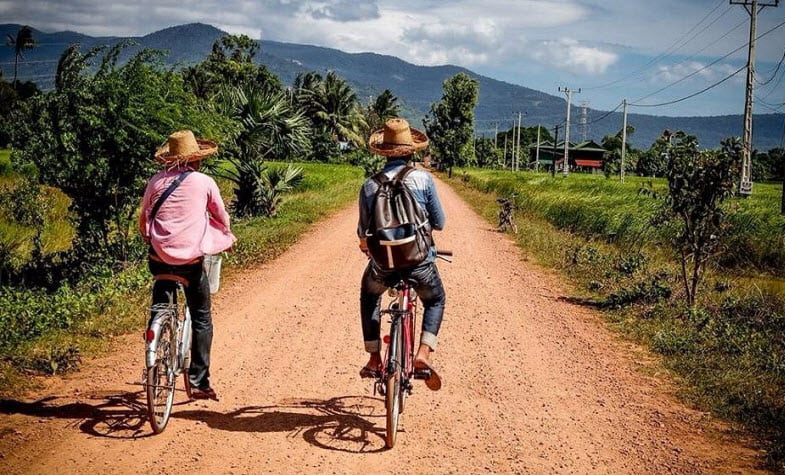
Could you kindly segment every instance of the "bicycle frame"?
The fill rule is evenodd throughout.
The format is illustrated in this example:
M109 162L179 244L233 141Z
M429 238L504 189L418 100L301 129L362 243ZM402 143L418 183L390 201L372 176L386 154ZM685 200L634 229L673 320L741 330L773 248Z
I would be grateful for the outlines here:
M157 309L153 308L155 314L151 320L146 333L146 355L145 359L146 369L156 365L156 359L157 349L160 342L161 326L168 320L172 320L173 336L172 346L177 351L174 371L177 376L184 370L185 361L190 350L191 342L191 319L188 307L184 304L183 319L179 318L178 306L175 302L175 292L184 298L184 287L179 281L175 291L168 295L170 301Z
M410 382L414 368L413 364L414 356L414 331L416 316L416 293L414 297L409 283L404 279L395 285L394 289L397 294L397 300L390 304L390 309L381 312L391 316L390 334L384 338L387 346L382 369L382 381L395 371L395 367L389 365L401 364L402 368L403 384L406 391L412 391ZM390 358L390 349L395 343L392 338L399 331L403 331L402 355L397 355L402 361L396 361Z

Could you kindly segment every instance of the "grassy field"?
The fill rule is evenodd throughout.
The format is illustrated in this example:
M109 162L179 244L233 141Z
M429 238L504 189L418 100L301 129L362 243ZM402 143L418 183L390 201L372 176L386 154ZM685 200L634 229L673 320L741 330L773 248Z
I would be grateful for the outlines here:
M668 240L670 230L654 228L649 221L660 205L656 199L637 193L644 186L664 191L665 182L629 177L623 185L617 179L575 174L565 179L542 174L467 169L458 171L449 182L487 220L495 224L498 211L497 197L517 193L517 243L541 264L561 270L573 284L571 299L580 304L593 306L604 311L612 328L658 353L681 387L680 394L695 405L743 425L767 442L770 466L778 470L785 468L785 287L783 277L783 232L785 221L779 214L781 185L756 185L755 194L747 200L734 200L728 205L735 212L734 229L720 265L709 270L697 310L691 311L684 305L677 263Z
M86 277L74 287L64 286L52 293L41 291L0 287L0 325L5 329L0 341L0 394L17 394L30 387L31 379L23 375L27 372L49 374L62 372L77 367L82 356L98 353L110 347L111 337L137 330L144 326L149 300L150 278L143 261L128 264L121 272L99 271ZM256 218L233 222L233 231L239 239L234 253L228 255L222 272L225 279L231 279L233 272L249 265L267 261L279 255L314 223L354 201L364 175L360 168L342 165L300 164L304 168L305 180L295 191L287 194L276 218ZM231 184L220 180L219 184L227 204L231 201Z

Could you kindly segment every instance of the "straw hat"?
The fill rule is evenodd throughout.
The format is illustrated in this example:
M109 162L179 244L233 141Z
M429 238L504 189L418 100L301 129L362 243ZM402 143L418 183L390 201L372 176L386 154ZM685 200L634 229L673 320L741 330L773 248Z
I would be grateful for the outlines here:
M218 149L216 142L205 140L197 140L191 130L181 130L173 133L169 136L166 144L159 148L155 154L155 159L166 164L185 163L201 160L216 153Z
M388 119L383 128L372 133L369 139L369 147L376 154L389 157L397 157L409 155L417 151L425 148L428 144L428 137L423 133L410 127L407 121L401 118Z

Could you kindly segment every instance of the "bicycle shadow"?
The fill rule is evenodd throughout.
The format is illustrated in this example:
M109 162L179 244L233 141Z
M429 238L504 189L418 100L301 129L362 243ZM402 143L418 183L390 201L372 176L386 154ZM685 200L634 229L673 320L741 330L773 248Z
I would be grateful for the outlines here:
M79 396L96 403L80 401L57 404L57 400L66 398L58 396L50 396L31 402L12 400L0 400L0 414L12 415L19 414L46 419L74 419L73 425L78 427L84 433L95 436L122 439L135 439L153 435L146 428L146 404L143 391L130 392L124 391L102 391Z
M172 417L200 421L215 429L236 432L286 432L292 437L301 435L305 441L312 445L323 449L351 453L373 453L385 451L385 413L382 399L365 396L343 396L325 400L309 399L285 401L281 405L243 407L228 413L200 410L175 412ZM369 419L381 418L381 427Z

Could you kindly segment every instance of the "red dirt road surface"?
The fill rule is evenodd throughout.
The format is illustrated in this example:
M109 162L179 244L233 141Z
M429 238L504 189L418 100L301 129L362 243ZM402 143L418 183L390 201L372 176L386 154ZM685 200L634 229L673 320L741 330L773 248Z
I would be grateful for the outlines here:
M756 471L759 453L728 438L722 425L674 400L669 382L651 375L656 366L645 352L613 336L597 313L559 299L567 293L554 274L527 262L508 236L496 232L441 182L438 187L448 217L447 228L436 236L439 247L455 250L455 262L438 264L447 290L447 309L434 362L445 380L441 392L431 392L419 381L407 403L395 449L384 450L384 405L369 381L359 379L358 372L365 359L359 321L359 280L366 261L355 245L356 209L352 206L320 224L277 260L234 276L214 298L213 384L221 401L186 403L184 393L178 393L172 419L164 433L153 437L144 416L145 398L138 385L143 364L143 342L139 335L125 337L114 354L88 362L78 374L48 380L44 389L26 399L0 402L0 473L330 473L701 473Z

